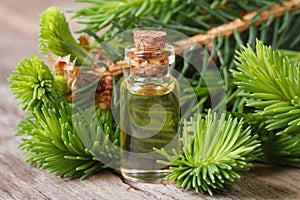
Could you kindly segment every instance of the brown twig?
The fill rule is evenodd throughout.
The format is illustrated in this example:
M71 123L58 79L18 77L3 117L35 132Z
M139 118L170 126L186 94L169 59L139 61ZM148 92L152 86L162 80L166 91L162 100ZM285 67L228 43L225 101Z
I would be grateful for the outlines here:
M242 19L238 18L226 24L220 25L222 26L215 27L209 30L204 34L199 34L189 38L174 43L175 49L177 54L179 54L185 50L189 49L193 45L197 44L206 46L210 44L213 39L217 39L220 33L224 37L228 37L232 35L236 29L240 33L248 29L248 27L256 16L259 15L259 16L253 25L257 27L268 20L272 15L275 19L281 17L288 11L292 12L300 9L300 0L291 0L285 2L281 4L277 4L266 10L260 13L256 11L244 15Z

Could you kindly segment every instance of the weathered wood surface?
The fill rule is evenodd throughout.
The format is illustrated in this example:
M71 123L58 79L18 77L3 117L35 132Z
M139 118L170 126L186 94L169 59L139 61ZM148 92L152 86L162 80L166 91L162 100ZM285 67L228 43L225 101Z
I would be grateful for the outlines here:
M38 33L39 13L51 5L59 5L65 10L79 6L71 2L71 0L65 1L54 0L56 1L30 0L21 1L11 0L0 0L0 24L1 28L0 33L0 99L0 200L19 199L57 199L61 200L68 199L133 199L137 200L142 199L253 199L300 199L300 169L290 168L282 168L259 164L255 164L255 166L250 172L244 173L245 178L237 183L237 185L225 193L213 197L196 194L191 191L186 192L176 188L171 184L149 184L124 182L120 177L110 171L106 171L95 175L84 181L63 179L47 173L46 171L31 167L22 160L21 155L22 152L17 147L20 142L20 138L13 136L14 128L17 122L23 117L23 113L20 108L16 106L16 102L11 94L6 80L8 76L15 67L22 57L27 57L32 53L38 53Z

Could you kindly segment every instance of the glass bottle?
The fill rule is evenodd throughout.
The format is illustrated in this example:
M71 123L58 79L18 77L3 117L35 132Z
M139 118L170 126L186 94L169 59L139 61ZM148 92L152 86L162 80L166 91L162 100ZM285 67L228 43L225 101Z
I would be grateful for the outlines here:
M179 86L178 82L169 72L169 65L175 60L174 47L165 43L166 33L161 31L156 31L140 30L134 32L134 46L125 48L125 59L131 65L130 75L122 82L120 90L120 120L121 134L120 138L121 150L121 172L124 178L135 181L150 182L157 182L163 180L170 171L167 166L157 163L157 160L163 160L163 157L158 153L154 151L154 148L163 148L170 153L174 149L179 150L179 127L180 117L179 94Z

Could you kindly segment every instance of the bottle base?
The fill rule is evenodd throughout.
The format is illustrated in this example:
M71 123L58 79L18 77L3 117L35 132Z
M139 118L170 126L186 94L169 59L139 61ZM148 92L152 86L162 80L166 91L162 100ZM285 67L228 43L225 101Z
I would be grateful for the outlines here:
M155 183L162 182L168 179L166 177L169 173L170 175L171 170L167 169L155 170L146 170L128 169L121 169L121 173L123 177L127 180L135 182L144 182Z

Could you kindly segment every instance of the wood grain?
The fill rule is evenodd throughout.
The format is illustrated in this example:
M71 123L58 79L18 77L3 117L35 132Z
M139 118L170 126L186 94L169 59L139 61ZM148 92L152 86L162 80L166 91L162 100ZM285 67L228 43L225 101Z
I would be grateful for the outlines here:
M249 172L242 173L246 177L237 183L238 184L226 192L212 197L196 194L191 191L183 191L177 188L172 184L156 184L134 183L125 181L116 174L110 171L105 171L95 175L84 181L64 179L55 176L28 164L23 161L18 145L20 144L20 138L13 136L14 128L16 124L24 115L8 88L7 77L23 57L27 57L32 53L38 54L38 29L39 13L51 5L59 5L64 9L70 9L79 6L69 1L52 1L30 0L22 1L0 0L0 24L1 28L0 35L0 95L0 200L21 199L29 200L40 199L62 200L66 199L79 200L90 199L133 199L137 200L142 199L161 199L165 200L178 199L178 200L187 199L191 200L200 199L300 199L300 170L295 168L282 168L256 163L254 168Z

